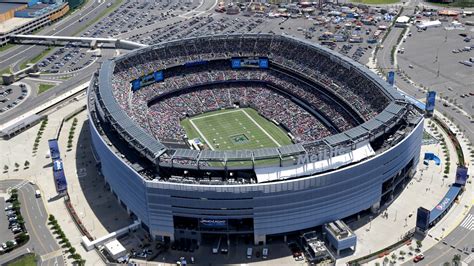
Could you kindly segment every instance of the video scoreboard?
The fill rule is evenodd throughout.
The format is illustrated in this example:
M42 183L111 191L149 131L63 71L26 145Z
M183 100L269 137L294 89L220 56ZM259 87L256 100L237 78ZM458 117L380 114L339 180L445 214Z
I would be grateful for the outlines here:
M162 70L160 71L156 71L149 74L141 77L132 81L131 84L131 90L134 92L138 90L142 87L149 85L153 83L163 81L164 79L164 75Z
M232 58L231 61L231 66L233 69L244 68L260 68L267 69L269 66L269 62L268 58L264 57L244 57L240 58Z

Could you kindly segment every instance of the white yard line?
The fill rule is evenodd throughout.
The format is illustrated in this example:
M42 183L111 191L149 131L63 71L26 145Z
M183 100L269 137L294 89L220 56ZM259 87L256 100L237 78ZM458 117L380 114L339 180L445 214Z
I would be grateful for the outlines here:
M279 147L283 146L275 140L271 135L256 122L245 110L241 109L237 109L237 110L230 111L223 113L218 113L204 116L191 119L189 119L190 122L195 129L209 146L212 150L216 150L214 148L206 138L204 135L194 123L193 120L196 120L215 116L224 115L235 112L243 112L260 130L267 136Z
M193 120L189 119L191 120L189 120L192 125L199 134L209 146L212 149L210 150L215 150L213 146L211 144L206 138L204 135L194 123Z
M223 113L219 113L207 115L203 116L190 119L191 120L197 120L210 117L216 116L223 115L236 112L243 111L240 109L236 109L238 110L234 110Z
M242 111L256 126L270 138L278 147L282 146L265 130L244 110L239 110Z

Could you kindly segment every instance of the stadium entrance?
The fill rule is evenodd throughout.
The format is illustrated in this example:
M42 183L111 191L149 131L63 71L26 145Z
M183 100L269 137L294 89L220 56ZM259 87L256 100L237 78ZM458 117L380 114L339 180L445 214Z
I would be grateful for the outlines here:
M194 244L200 245L202 243L208 245L217 245L218 240L223 241L228 244L219 243L219 250L223 245L225 251L229 247L225 248L232 239L237 236L242 237L251 241L253 240L253 219L249 218L239 219L226 219L204 218L194 218L175 216L173 218L175 229L175 242L182 246L191 246ZM222 253L220 250L218 253Z

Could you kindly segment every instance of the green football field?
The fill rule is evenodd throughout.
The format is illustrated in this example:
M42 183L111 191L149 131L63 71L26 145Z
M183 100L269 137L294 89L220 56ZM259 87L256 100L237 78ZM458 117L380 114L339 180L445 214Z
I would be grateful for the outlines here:
M284 146L292 143L290 139L284 131L273 123L258 114L254 109L248 108L242 108L240 109L232 109L215 111L206 113L190 118L183 120L181 124L185 130L189 139L193 139L197 138L203 143L207 144L208 148L214 150L235 150L252 149Z

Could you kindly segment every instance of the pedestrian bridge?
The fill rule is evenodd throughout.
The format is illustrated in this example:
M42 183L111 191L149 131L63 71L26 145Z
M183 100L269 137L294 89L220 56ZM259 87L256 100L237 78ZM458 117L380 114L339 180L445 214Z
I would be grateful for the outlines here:
M111 44L114 48L118 49L133 50L139 48L146 47L147 45L125 40L118 39L112 38L104 38L82 37L58 36L29 35L10 35L10 42L18 44L28 44L55 45L64 45L71 42L77 42L88 45L93 49L97 48L100 44Z

